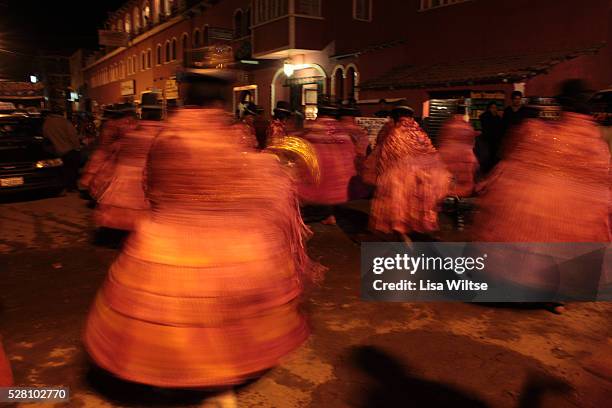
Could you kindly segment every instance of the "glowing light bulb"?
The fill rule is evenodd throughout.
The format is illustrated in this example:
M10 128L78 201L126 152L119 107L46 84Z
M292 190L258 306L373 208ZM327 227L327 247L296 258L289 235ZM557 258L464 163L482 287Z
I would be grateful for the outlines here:
M291 77L293 74L295 69L293 65L290 63L285 63L283 68L284 72L287 77Z

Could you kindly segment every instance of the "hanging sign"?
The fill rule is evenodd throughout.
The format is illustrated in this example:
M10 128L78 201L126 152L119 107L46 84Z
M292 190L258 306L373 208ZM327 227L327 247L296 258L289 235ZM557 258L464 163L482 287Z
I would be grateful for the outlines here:
M121 95L123 96L127 96L134 95L135 93L135 80L128 80L126 81L122 81L120 87Z

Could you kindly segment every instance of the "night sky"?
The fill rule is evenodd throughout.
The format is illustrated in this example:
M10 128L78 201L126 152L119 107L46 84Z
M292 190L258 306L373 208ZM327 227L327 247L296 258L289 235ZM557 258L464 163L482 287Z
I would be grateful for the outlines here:
M123 4L126 0L55 0L51 1L29 0L0 0L0 50L0 78L22 77L22 71L27 70L28 58L19 54L52 54L69 55L79 48L97 49L97 31L102 25L110 11L114 11Z

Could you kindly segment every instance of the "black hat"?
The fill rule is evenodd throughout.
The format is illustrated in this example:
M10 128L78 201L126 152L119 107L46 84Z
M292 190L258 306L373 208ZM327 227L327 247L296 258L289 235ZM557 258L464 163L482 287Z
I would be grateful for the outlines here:
M397 113L403 113L411 115L415 114L414 113L414 109L408 105L408 101L405 99L401 99L393 103L393 105L392 112Z
M588 113L589 109L588 102L593 91L589 90L585 82L580 79L570 79L565 81L561 85L561 91L557 98L558 102L562 106L564 110L582 113Z
M333 103L328 99L324 98L322 98L319 102L318 109L318 113L319 115L328 116L338 116L340 112L340 110L339 106Z
M183 83L197 83L201 82L222 83L231 83L235 81L237 77L236 71L229 69L201 68L202 69L194 68L190 68L178 73L177 74L177 81Z
M253 103L248 103L245 107L243 111L243 114L248 115L252 115L254 116L258 114L258 110L256 105Z
M285 101L277 101L275 110L274 111L275 115L280 113L290 115L292 114L291 108L289 103Z
M228 69L188 69L177 74L177 80L181 85L181 97L186 105L193 105L202 106L221 101L225 101L227 99L231 84L236 80L236 72Z

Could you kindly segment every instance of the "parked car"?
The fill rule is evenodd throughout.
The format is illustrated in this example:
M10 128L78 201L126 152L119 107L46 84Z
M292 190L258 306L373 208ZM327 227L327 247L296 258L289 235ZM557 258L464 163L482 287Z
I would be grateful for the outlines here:
M26 113L6 112L0 111L0 194L4 194L34 190L43 190L50 193L60 194L64 188L62 173L62 160L54 155L42 135L42 118L38 116L33 116Z

